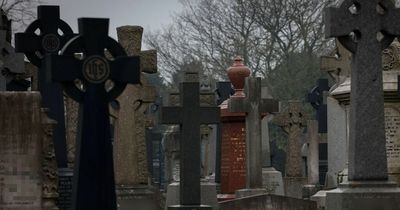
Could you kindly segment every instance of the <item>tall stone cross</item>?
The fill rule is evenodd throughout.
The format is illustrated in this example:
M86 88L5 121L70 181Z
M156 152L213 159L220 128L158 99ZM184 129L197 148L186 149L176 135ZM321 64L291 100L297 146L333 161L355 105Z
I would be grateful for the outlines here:
M262 154L261 125L262 115L268 113L279 112L279 102L272 99L265 99L261 98L261 78L247 77L245 83L245 97L231 97L228 103L228 111L233 112L246 112L246 185L247 189L257 189L263 188L262 175Z
M326 96L326 92L330 90L329 89L328 79L319 79L317 83L317 87L316 85L307 96L308 103L309 101L315 110L317 111L316 116L318 123L318 132L321 133L327 133L327 109Z
M326 37L337 37L344 47L353 53L351 77L351 87L349 156L349 180L353 181L370 180L387 180L387 161L385 144L384 111L384 107L382 69L382 50L389 46L395 37L400 35L400 9L395 8L393 0L376 0L362 1L344 0L338 8L334 7L327 8L325 11Z
M200 192L200 149L200 145L201 141L200 136L200 125L205 124L218 124L220 121L220 109L217 107L204 107L200 106L200 98L198 77L197 80L191 76L190 80L186 79L184 82L180 84L180 106L168 107L162 107L161 112L161 122L165 124L179 124L181 132L180 151L180 206L172 206L168 209L211 209L211 207L201 205Z
M336 85L338 85L345 81L346 78L350 76L351 70L351 52L349 51L336 39L336 47L330 54L325 56L321 56L320 61L320 67L321 71L326 72L335 80Z
M44 107L49 109L48 116L52 119L58 121L54 131L53 142L54 140L57 162L59 167L67 167L66 137L65 128L64 103L64 99L62 89L60 85L51 81L50 74L51 76L50 69L46 68L42 63L44 56L48 54L57 54L67 41L74 36L73 32L67 23L60 19L60 11L59 6L38 6L37 15L38 13L38 18L28 26L24 33L19 33L15 34L15 48L17 52L24 52L29 61L39 68L38 75L38 89L41 93Z
M116 204L113 161L112 146L110 130L109 103L122 93L127 83L136 84L140 82L140 57L127 57L123 48L114 40L108 36L109 19L78 18L79 35L71 40L63 49L60 55L47 55L46 64L52 71L52 79L62 84L66 93L72 98L80 103L82 114L79 124L77 143L77 156L75 164L73 191L73 208L77 210L98 209L104 209L111 210L116 209ZM105 49L113 56L112 61L105 57ZM83 53L82 59L76 58L76 53ZM80 85L76 85L76 81L80 81Z
M20 53L15 53L15 50L7 40L7 31L3 30L0 30L0 51L1 49L0 58L0 91L5 91L7 88L7 84L9 83L19 75L23 74L25 69L24 64L24 55Z
M303 130L306 125L306 121L304 113L302 110L300 101L289 101L287 109L274 117L272 121L275 124L283 128L283 129L288 135L287 154L286 163L285 167L286 177L302 177L302 164L301 149L300 138L302 134Z

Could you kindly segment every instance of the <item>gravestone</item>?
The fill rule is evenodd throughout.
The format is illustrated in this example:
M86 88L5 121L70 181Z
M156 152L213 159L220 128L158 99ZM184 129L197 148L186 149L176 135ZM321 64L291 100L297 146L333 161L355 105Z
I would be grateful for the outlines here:
M52 140L52 131L56 122L47 117L45 110L41 109L41 100L39 92L2 92L0 95L0 140L1 144L0 151L0 209L19 210L57 210L56 201L58 196L57 189L57 166L54 153L54 146Z
M220 184L221 180L221 154L222 134L222 124L218 124L216 130L216 153L215 174L215 182ZM234 91L230 82L226 81L227 82L218 82L217 85L215 92L216 94L216 102L218 106L219 106L232 95L234 94Z
M219 123L219 109L215 107L204 107L200 105L199 83L197 75L189 74L180 86L180 106L164 107L162 108L161 117L161 122L165 124L179 124L181 133L180 150L180 194L180 205L174 205L168 206L168 209L213 209L209 206L201 205L200 171L200 124L214 124Z
M44 56L48 54L57 54L66 42L74 36L72 29L64 21L60 19L60 11L59 6L38 6L37 12L38 18L28 26L24 33L19 33L15 34L15 46L16 52L23 52L32 64L39 68L38 75L38 89L41 93L43 100L43 106L49 109L49 117L57 121L56 127L54 131L54 140L57 162L59 167L67 167L66 140L64 110L64 99L62 89L60 85L52 82L50 77L49 77L51 69L49 69L44 65L42 63ZM41 33L36 34L37 30Z
M0 30L0 49L2 53L0 53L0 91L11 90L10 86L14 80L17 80L18 76L24 73L24 55L20 53L15 53L15 50L7 40L7 31L3 30Z
M77 142L77 156L74 173L73 198L73 209L116 209L116 202L112 146L110 129L109 102L122 93L127 83L136 84L140 82L140 57L127 57L123 48L114 40L108 36L109 19L78 18L79 34L64 47L60 55L47 55L46 64L52 71L52 80L63 84L64 90L69 96L80 103L82 116L79 122ZM76 58L75 53L84 52L83 59ZM104 52L106 48L113 59L106 58ZM80 80L83 86L75 86L75 80ZM113 87L106 86L106 81L113 82Z
M231 112L246 112L246 187L247 189L236 191L237 197L242 197L254 194L266 193L262 180L262 157L261 148L262 144L261 137L261 119L263 114L279 111L279 102L272 99L261 99L261 78L246 77L245 85L245 97L231 97L228 103L228 110Z
M305 114L302 108L302 103L299 101L288 101L288 105L287 109L279 114L274 116L273 123L280 126L288 135L288 140L286 151L286 159L284 183L285 189L285 195L289 197L302 198L302 188L305 183L306 185L306 179L303 175L302 168L303 168L301 152L301 143L300 141L302 136L303 130L306 125Z
M319 79L317 82L317 86L313 87L309 94L307 95L307 99L308 101L316 111L316 118L318 122L318 132L321 133L327 133L327 114L326 93L330 88L328 83L328 79Z
M269 125L268 125L272 118L271 114L263 117L261 124L262 148L262 173L263 185L266 189L269 194L279 195L284 196L284 190L282 174L281 172L276 170L272 165L271 156L272 158L272 152L270 144L269 129ZM262 98L270 98L272 97L269 93L268 87L262 87L261 94Z
M148 169L151 176L152 181L151 183L152 185L156 185L159 189L164 189L164 155L162 142L163 134L163 130L160 125L155 127L149 128L146 129L146 140L148 165Z
M157 55L155 50L141 51L143 27L137 26L123 26L117 28L117 33L119 41L126 51L129 56L140 56L141 60L140 67L141 75L141 84L128 84L124 91L116 100L119 104L119 108L116 112L116 118L114 126L115 139L114 148L114 159L117 190L122 193L130 191L136 186L143 185L147 185L150 177L148 171L146 150L145 129L152 124L151 120L145 113L146 109L156 100L156 92L154 87L150 86L143 75L145 73L157 73Z
M384 109L383 80L381 71L382 63L382 49L386 48L393 41L394 37L400 35L399 21L400 13L391 0L355 2L344 0L338 8L330 7L325 10L326 32L326 37L339 37L340 42L353 53L351 77L350 130L348 157L349 162L348 171L348 182L340 184L338 189L327 192L327 210L348 209L381 209L386 210L398 208L400 204L400 190L394 183L388 182L388 176L384 120ZM353 38L348 34L353 33Z

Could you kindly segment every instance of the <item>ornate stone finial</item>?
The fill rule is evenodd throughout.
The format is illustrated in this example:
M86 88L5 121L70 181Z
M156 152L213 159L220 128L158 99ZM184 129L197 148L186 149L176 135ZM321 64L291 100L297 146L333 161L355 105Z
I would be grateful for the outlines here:
M239 56L237 56L234 60L234 61L233 65L229 68L228 69L228 76L231 82L234 87L235 93L232 97L245 97L245 95L243 91L244 87L245 79L247 77L250 75L250 69L246 66L243 63L243 59Z

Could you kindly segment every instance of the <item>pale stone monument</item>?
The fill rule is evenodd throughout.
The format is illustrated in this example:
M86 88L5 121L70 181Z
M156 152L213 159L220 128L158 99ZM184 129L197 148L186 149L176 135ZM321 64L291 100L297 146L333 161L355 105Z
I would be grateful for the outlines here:
M54 125L56 122L48 118L45 112L41 107L41 98L38 92L4 92L0 94L0 141L2 146L0 148L0 209L15 210L58 210L56 203L58 196L57 190L58 184L57 167L52 139Z
M279 125L288 135L288 141L286 150L287 154L285 169L284 185L285 187L285 195L289 197L302 198L302 191L303 185L307 183L307 178L303 177L303 166L301 152L301 145L300 140L302 137L303 130L306 125L305 115L302 109L302 105L300 101L288 101L288 108L283 112L275 116L274 115L273 123Z

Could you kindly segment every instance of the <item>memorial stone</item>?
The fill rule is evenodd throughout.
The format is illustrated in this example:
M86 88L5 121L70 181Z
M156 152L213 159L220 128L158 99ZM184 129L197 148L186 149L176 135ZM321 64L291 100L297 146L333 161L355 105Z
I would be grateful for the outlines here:
M161 122L165 124L179 124L181 132L180 151L180 201L180 205L174 205L168 206L168 209L211 209L210 206L201 205L200 171L200 124L214 124L219 123L219 109L215 107L205 107L200 105L199 84L198 79L188 74L188 78L180 86L180 106L167 107L163 107L161 113Z
M30 62L40 69L38 72L38 88L41 93L43 100L43 106L49 109L49 117L57 121L56 127L54 131L54 140L57 162L59 167L67 167L66 140L64 106L64 99L62 89L60 85L52 82L50 77L49 77L51 69L48 69L42 62L46 54L57 54L59 50L63 47L66 42L74 36L72 29L64 21L60 19L60 11L59 6L41 5L43 6L38 6L37 12L38 18L28 26L24 33L19 33L15 34L15 46L16 52L24 52ZM40 31L39 35L34 32ZM60 30L62 35L59 34L58 30Z
M314 87L307 96L308 101L316 111L316 118L318 122L318 132L321 133L327 133L327 110L326 97L327 93L326 93L330 88L328 83L328 79L319 79L317 83L317 86Z
M391 0L354 2L349 0L341 1L340 7L330 7L325 10L326 32L326 37L339 37L339 41L349 50L353 53L351 77L351 93L349 135L349 143L348 158L349 162L348 171L348 182L340 184L338 189L327 192L327 210L376 209L390 210L398 208L400 204L400 189L394 183L388 182L388 175L384 120L384 105L383 82L381 70L382 66L382 49L386 48L400 32L399 22L400 12Z
M7 40L7 31L3 30L0 30L0 49L2 53L0 53L0 91L11 90L11 88L7 85L18 78L18 75L22 75L24 72L24 55L20 53L15 53L15 50Z
M57 188L57 166L54 153L54 146L52 140L52 131L56 122L48 118L45 112L41 107L41 100L39 92L26 92L22 93L10 92L2 92L0 95L0 140L1 144L0 151L0 209L15 210L57 210L56 201L58 197Z
M145 114L146 109L156 100L156 92L154 87L149 85L143 73L157 73L157 54L155 50L141 51L143 27L137 26L123 26L117 28L117 33L119 42L126 51L129 56L138 56L141 58L140 69L142 75L140 84L128 84L124 91L116 100L119 104L119 108L116 112L115 126L114 133L114 159L117 190L121 193L131 191L135 186L142 185L147 185L150 177L148 172L145 134L146 128L152 125L151 119Z
M245 85L245 97L231 97L228 102L228 110L232 112L246 112L246 188L248 189L240 190L236 193L240 198L242 193L247 196L254 193L254 194L267 193L262 182L262 155L261 151L262 145L261 134L261 119L263 114L275 112L279 112L279 102L272 99L261 99L261 78L246 77Z
M128 83L135 84L140 83L140 57L127 57L123 48L114 40L108 36L109 19L78 18L79 35L72 39L63 49L60 55L46 55L46 64L52 71L52 80L63 84L64 90L69 96L80 103L82 115L79 122L77 142L77 156L74 173L73 196L73 209L79 210L96 209L104 209L111 210L116 209L116 202L112 146L110 129L109 102L121 94ZM75 54L81 52L85 53L83 59L76 58ZM109 60L104 53L106 49L114 59ZM82 81L82 86L76 86L75 81ZM107 81L113 81L113 86L106 86Z
M306 178L303 177L303 168L301 152L301 141L303 130L306 125L305 114L302 109L302 105L300 101L289 101L287 109L279 114L274 116L273 123L280 126L288 135L288 141L286 150L287 154L286 159L284 183L285 189L285 195L289 197L302 198L302 188L305 183L306 185Z

